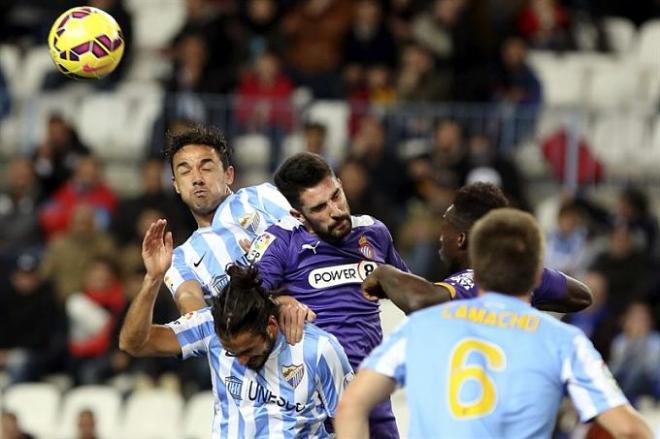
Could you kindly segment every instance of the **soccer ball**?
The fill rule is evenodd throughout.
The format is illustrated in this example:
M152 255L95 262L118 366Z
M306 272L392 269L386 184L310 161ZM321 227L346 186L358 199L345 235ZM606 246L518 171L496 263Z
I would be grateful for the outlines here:
M50 31L48 39L48 43L51 56L58 70L69 77L77 79L98 79L112 72L118 65L123 55L125 44L121 30L119 26L112 16L99 9L91 7L75 7L65 12L57 18Z

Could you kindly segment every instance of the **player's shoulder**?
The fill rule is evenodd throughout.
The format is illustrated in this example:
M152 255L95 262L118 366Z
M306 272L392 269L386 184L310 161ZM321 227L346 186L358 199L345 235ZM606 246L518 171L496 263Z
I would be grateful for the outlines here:
M290 215L282 218L278 221L267 228L266 231L276 236L284 237L287 236L291 236L301 232L303 229L303 224L294 217Z
M312 323L306 323L304 329L304 341L317 345L320 349L322 353L330 349L336 350L340 345L335 336Z
M352 215L351 217L353 230L360 232L386 235L391 236L389 230L385 224L376 218L369 215Z

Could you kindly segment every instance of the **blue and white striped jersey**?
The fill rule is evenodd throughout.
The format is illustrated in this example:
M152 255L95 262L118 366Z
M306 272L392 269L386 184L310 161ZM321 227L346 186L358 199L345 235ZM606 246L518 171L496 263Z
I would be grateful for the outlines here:
M337 406L344 389L353 376L353 372L343 349L335 337L311 324L306 324L302 340L294 346L288 345L283 334L279 332L274 348L262 369L255 371L240 364L237 358L227 356L216 333L210 308L205 308L196 312L189 313L168 325L174 331L181 346L183 359L207 354L210 367L215 398L213 425L213 438L323 438L330 437L323 424L326 419L334 417Z
M560 402L565 392L569 394L583 423L609 409L628 403L600 356L591 343L579 330L538 311L517 298L489 292L478 298L438 305L415 313L363 362L362 366L394 379L400 387L406 385L410 412L410 438L446 437L459 438L532 438L551 437Z
M271 225L289 215L291 207L288 202L274 186L268 183L244 188L229 195L219 206L215 213L211 226L197 229L186 242L174 249L172 264L165 276L165 283L173 295L184 281L195 280L200 282L206 300L218 294L228 281L225 269L228 264L242 260L246 252L241 248L240 241L245 239L251 242Z

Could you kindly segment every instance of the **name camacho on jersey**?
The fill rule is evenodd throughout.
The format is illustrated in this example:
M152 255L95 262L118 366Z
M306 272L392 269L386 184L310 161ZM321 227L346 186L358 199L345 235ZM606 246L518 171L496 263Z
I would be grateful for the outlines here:
M362 366L394 379L398 385L407 387L411 438L449 437L456 438L532 438L551 437L561 399L567 391L584 423L609 409L627 403L598 352L579 329L563 323L535 309L517 298L494 293L488 293L478 298L438 305L412 314L393 334L366 359Z
M240 240L245 239L251 242L271 225L288 215L291 209L289 203L273 185L266 183L260 185L244 188L228 196L219 206L214 215L211 226L197 229L186 242L174 249L172 264L165 276L165 283L173 295L184 281L194 280L200 283L206 300L218 294L228 281L225 269L228 264L244 260L245 252L241 247Z
M240 364L237 358L228 356L215 332L213 318L209 307L190 313L167 325L176 333L184 359L207 355L211 372L214 397L213 438L295 438L299 437L320 438L330 437L323 424L326 419L334 417L337 405L345 387L352 379L353 373L345 353L335 337L310 324L306 324L301 341L294 346L288 345L283 334L279 332L274 348L261 370L255 371Z
M265 287L271 289L281 289L312 309L317 315L315 324L336 336L344 348L352 364L357 367L363 359L382 339L379 305L364 298L361 292L361 283L378 264L388 263L408 272L407 266L394 248L391 236L385 225L371 216L352 216L352 230L338 245L320 240L316 235L310 233L294 218L288 217L271 227L253 243L247 258L257 262Z

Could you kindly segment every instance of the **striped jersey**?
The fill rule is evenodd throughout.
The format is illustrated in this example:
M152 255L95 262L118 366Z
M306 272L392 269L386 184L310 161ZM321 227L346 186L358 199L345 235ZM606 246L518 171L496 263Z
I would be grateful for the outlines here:
M198 228L187 241L174 249L172 263L165 276L165 283L173 295L183 282L191 280L199 281L206 300L218 294L228 282L228 277L225 271L227 264L243 260L245 253L240 244L243 239L251 242L271 225L289 214L291 208L288 202L274 186L268 183L244 188L229 195L218 207L214 215L211 226Z
M346 351L350 361L356 368L371 350L382 341L379 303L365 299L361 291L362 281L380 264L389 264L408 272L407 266L394 247L392 238L386 226L369 215L351 216L352 229L339 243L331 243L319 239L317 235L308 232L302 224L292 217L288 217L268 228L266 232L255 240L247 258L256 262L265 288L273 290L281 288L314 311L317 315L315 322L318 326L336 336Z
M459 438L532 438L551 437L561 399L567 390L579 414L581 421L585 422L609 409L628 403L601 357L581 331L535 309L519 299L495 293L488 293L475 299L458 301L431 307L413 314L365 360L362 366L394 379L398 385L406 387L410 412L410 438L446 437Z
M323 424L326 419L334 417L337 406L344 389L353 376L352 369L344 352L335 337L311 324L305 324L302 341L293 346L287 343L283 334L279 331L273 350L262 368L256 371L241 365L237 358L228 356L215 332L211 308L204 309L186 314L168 325L175 333L181 347L183 359L206 355L210 366L214 396L213 438L322 438L331 437Z

